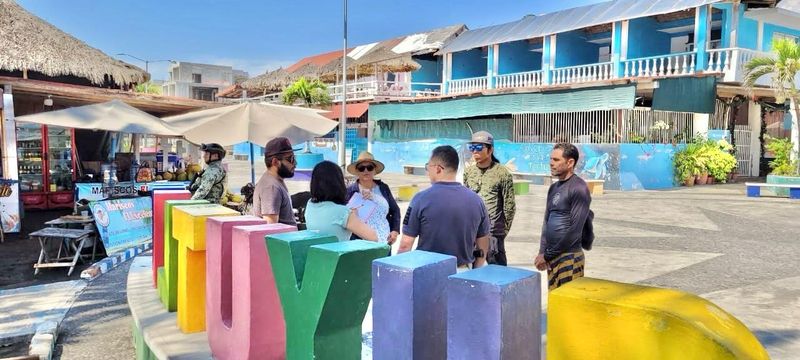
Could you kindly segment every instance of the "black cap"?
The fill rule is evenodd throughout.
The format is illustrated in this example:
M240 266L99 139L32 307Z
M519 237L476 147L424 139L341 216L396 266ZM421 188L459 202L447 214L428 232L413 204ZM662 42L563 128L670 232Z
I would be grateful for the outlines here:
M283 137L279 137L271 140L266 144L265 149L265 157L269 157L286 153L290 153L294 151L290 142L287 138Z

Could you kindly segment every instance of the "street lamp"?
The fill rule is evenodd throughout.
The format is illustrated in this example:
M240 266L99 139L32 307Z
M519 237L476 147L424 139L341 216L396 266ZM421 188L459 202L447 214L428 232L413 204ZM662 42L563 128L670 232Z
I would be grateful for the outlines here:
M339 120L339 162L343 168L346 164L346 151L345 147L346 141L346 124L347 120L346 109L346 101L347 91L346 87L347 83L347 0L343 0L344 12L343 22L344 28L344 41L343 50L342 69L343 79L342 84L343 92L341 110L341 114Z
M127 56L134 59L141 61L145 63L145 70L148 75L149 75L149 63L164 62L169 62L173 64L174 64L178 63L176 61L167 59L163 60L148 60L144 59L125 53L118 53L117 56ZM145 93L149 93L149 86L146 86L145 91Z

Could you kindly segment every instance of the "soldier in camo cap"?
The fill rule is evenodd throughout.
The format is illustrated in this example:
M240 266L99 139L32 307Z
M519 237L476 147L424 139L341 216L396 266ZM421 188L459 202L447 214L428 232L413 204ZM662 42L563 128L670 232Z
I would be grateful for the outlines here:
M464 173L464 185L479 194L484 201L490 218L490 228L491 234L489 252L486 260L490 263L507 266L507 259L505 251L504 242L512 224L515 213L515 202L513 184L513 178L509 170L497 160L494 154L494 140L492 135L485 131L478 131L473 134L468 147L476 164L468 167Z
M201 150L203 153L203 158L207 166L195 179L189 187L193 200L206 200L213 204L219 204L224 194L226 185L227 175L222 166L222 160L226 154L226 150L218 144L214 143L210 144L201 144Z

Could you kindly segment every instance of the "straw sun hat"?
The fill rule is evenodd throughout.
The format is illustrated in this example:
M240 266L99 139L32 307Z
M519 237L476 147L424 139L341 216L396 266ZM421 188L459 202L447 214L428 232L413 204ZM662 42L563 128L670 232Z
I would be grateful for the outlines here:
M362 151L359 155L356 161L347 166L346 171L353 175L358 175L357 167L361 164L367 162L372 163L375 167L375 175L380 174L385 168L384 164L379 161L375 160L373 155L367 151Z

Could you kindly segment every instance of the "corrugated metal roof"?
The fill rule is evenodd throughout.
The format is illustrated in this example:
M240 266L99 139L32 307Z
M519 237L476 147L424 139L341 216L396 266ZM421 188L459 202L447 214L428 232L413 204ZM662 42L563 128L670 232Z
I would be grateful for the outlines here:
M458 37L449 42L440 50L439 54L457 52L490 45L545 36L583 28L591 26L605 24L623 20L663 14L689 9L704 5L720 2L720 0L655 0L651 1L635 0L618 0L584 6L536 16L529 15L517 21L464 32Z

